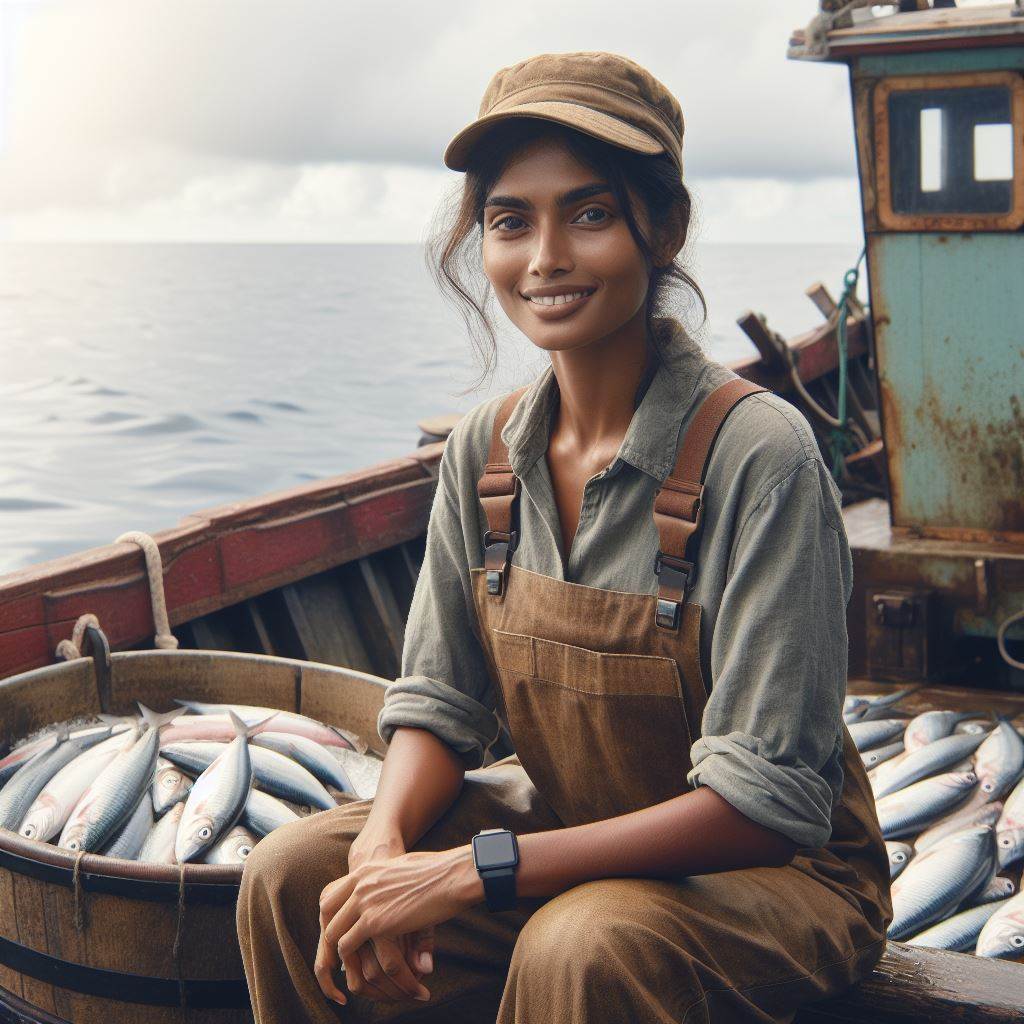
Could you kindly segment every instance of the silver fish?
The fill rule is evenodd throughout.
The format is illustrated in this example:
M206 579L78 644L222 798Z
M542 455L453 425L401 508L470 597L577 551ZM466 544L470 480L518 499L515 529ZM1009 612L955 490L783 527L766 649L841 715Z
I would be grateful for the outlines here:
M291 821L297 820L300 816L284 803L275 797L254 788L251 792L241 819L243 824L259 837L265 836L278 827Z
M947 816L941 818L914 839L914 848L918 853L922 853L947 836L957 831L979 825L990 825L995 828L1003 807L999 801L979 807L970 807L965 805Z
M886 841L886 848L888 853L890 869L890 879L895 879L907 865L915 853L915 849L909 844L897 841Z
M984 794L988 801L997 800L1008 793L1024 773L1024 742L1009 722L1001 721L985 738L977 750L974 759L974 769L979 779L978 796Z
M903 941L909 945L959 952L968 952L973 949L985 924L1002 906L1006 899L980 905L960 911L948 918Z
M959 773L949 773L922 780L876 801L876 810L883 837L891 839L914 834L967 799L977 782L977 777L971 772Z
M997 911L987 921L978 937L975 952L978 956L1010 959L1017 960L1024 956L1024 891L999 904Z
M902 733L906 724L903 719L883 719L878 721L864 722L855 722L847 726L853 740L858 751L864 751L890 742Z
M871 699L867 707L862 709L859 721L867 721L878 720L891 715L891 708L909 694L920 688L919 686L913 686L886 694L877 696Z
M262 788L271 794L296 803L323 809L333 808L337 804L320 782L302 766L277 752L260 747L252 747L251 756L255 778ZM225 748L227 744L207 742L182 742L163 747L162 756L189 771L203 772Z
M243 864L258 840L245 826L236 825L218 842L209 849L203 858L203 863L218 864Z
M968 733L987 732L991 728L992 722L988 719L977 717L959 722L953 729L953 734Z
M186 799L193 785L193 780L176 765L158 756L151 793L155 814L159 817L176 804Z
M884 763L899 754L904 753L904 745L901 739L890 744L864 751L861 756L865 769L869 771Z
M187 799L175 846L175 855L179 863L183 864L199 858L225 835L236 823L244 808L253 784L253 764L248 739L263 721L249 725L233 713L229 712L236 731L235 739L224 748L196 780Z
M1000 829L997 823L997 840L998 864L1001 869L1014 864L1024 857L1024 828L1010 828Z
M179 700L180 705L197 714L205 715L226 714L230 710L248 724L263 722L273 716L274 722L268 727L279 732L295 732L315 740L325 746L338 746L365 751L366 745L345 730L329 726L303 715L292 712L254 706L204 703L195 701Z
M303 736L268 731L264 731L252 737L252 743L258 746L273 750L293 760L305 768L322 783L354 796L358 795L346 771L331 752L315 741Z
M959 722L976 716L976 712L956 712L948 710L933 710L920 713L907 724L904 739L905 746L908 751L913 751L950 734Z
M62 733L62 737L54 747L44 750L37 756L30 758L10 779L0 793L0 828L17 830L45 785L56 773L80 754L109 737L111 729L106 728L69 738L66 729Z
M92 852L101 849L127 820L137 806L141 795L152 783L158 753L160 729L175 717L175 712L158 714L140 704L148 728L133 745L116 757L98 776L73 809L60 835L59 846L68 850Z
M872 782L872 789L876 800L906 787L922 778L949 770L967 755L973 753L984 740L984 734L972 735L954 735L943 737L912 751L898 763L892 761L878 770Z
M157 821L149 832L137 858L140 861L173 864L177 863L175 855L175 841L185 805L184 801L180 801L169 808Z
M47 842L59 834L78 801L104 768L124 750L134 743L138 735L136 730L125 730L102 741L76 757L56 773L41 790L19 827L19 833L26 838Z
M51 731L45 735L30 742L19 745L0 760L0 786L4 785L14 774L30 760L43 752L56 746L58 741L58 735L56 731Z
M964 902L962 909L990 903L1008 898L1016 893L1017 887L1014 881L1010 878L997 874L989 882L986 887Z
M126 822L102 851L104 856L129 860L135 860L154 824L154 817L151 799L148 790L143 792L137 805Z
M993 874L996 854L994 830L988 826L980 826L951 835L925 853L915 857L891 887L893 918L887 932L888 938L897 941L915 934L944 916L987 884Z

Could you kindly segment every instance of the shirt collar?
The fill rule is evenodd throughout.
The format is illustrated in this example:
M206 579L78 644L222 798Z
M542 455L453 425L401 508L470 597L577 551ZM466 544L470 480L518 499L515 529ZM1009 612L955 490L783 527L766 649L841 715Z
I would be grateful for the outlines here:
M674 317L658 317L652 321L656 356L654 373L640 400L611 469L616 469L620 459L663 482L675 465L680 427L693 402L698 381L710 361L699 345ZM524 392L500 435L509 449L509 461L516 476L522 478L532 465L547 451L553 414L558 404L558 384L550 363Z

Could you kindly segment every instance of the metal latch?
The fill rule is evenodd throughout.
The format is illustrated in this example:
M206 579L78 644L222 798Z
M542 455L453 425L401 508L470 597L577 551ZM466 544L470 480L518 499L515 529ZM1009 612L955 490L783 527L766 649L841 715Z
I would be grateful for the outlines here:
M932 676L935 646L932 634L935 623L933 591L893 588L883 592L868 593L866 614L867 666L870 678L897 680L926 680Z

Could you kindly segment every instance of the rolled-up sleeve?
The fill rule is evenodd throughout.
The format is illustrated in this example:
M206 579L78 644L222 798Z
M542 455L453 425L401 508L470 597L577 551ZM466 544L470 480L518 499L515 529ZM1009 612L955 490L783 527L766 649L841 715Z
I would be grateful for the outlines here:
M397 726L409 726L428 730L460 754L468 770L482 766L488 748L496 741L500 725L494 711L494 696L482 648L475 632L467 546L476 543L476 527L464 531L461 507L475 520L476 512L465 506L472 498L468 491L460 501L457 474L464 421L459 422L448 441L439 466L438 482L427 529L425 554L407 619L400 676L386 689L384 706L377 719L378 733L389 744Z
M712 689L702 719L702 736L692 745L688 783L709 786L747 817L791 838L802 847L819 847L831 837L831 809L841 787L842 706L846 685L848 646L846 611L852 588L852 562L837 489L821 460L809 456L757 499L739 528L711 645Z

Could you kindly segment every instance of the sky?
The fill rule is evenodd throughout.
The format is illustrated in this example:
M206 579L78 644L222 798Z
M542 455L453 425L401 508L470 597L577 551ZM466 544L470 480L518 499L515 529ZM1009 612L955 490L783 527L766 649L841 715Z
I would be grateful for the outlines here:
M320 0L0 0L0 241L422 242L435 207L463 176L444 167L441 155L450 137L474 119L487 82L496 70L537 53L601 49L623 54L645 66L677 96L683 109L685 178L695 197L698 236L709 242L859 242L862 236L847 70L843 64L786 60L787 39L817 13L817 0L566 0L556 4L519 0L506 6L480 0L413 2Z

